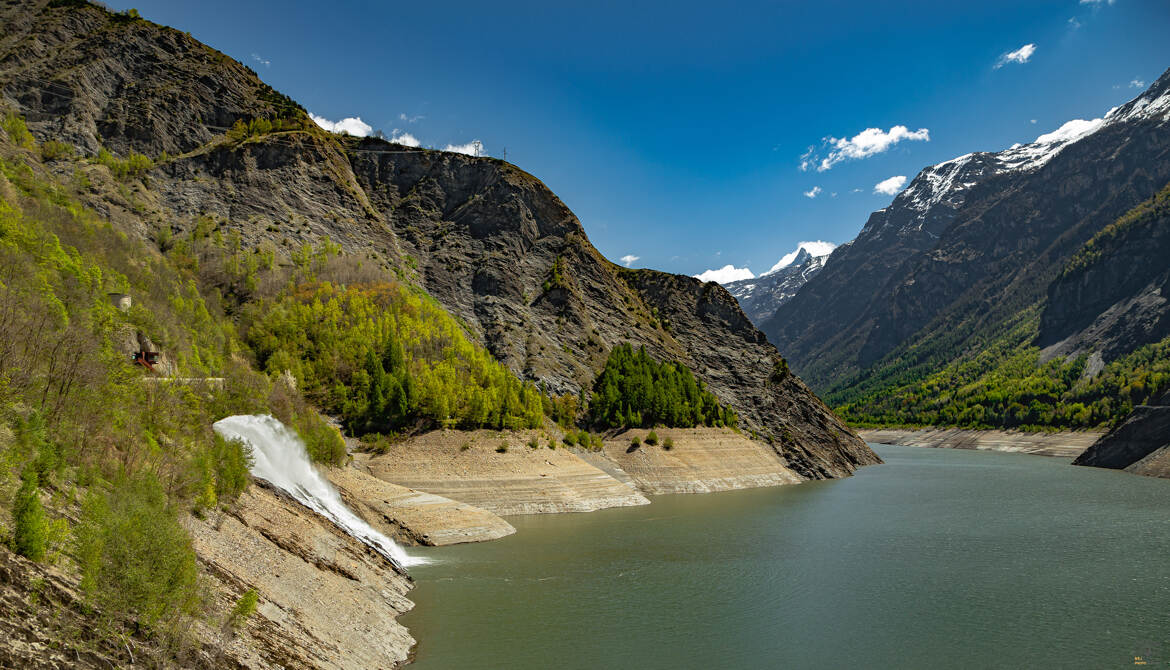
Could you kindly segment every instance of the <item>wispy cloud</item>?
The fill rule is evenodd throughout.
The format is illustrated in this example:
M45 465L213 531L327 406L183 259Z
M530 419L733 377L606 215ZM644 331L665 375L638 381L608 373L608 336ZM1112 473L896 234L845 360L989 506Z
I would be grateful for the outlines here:
M1075 17L1071 17L1068 19L1068 23L1071 29L1076 30L1074 29L1079 29L1082 25L1080 21Z
M1143 88L1146 86L1146 82L1142 80L1134 78L1129 84L1129 88Z
M1079 4L1085 5L1089 5L1098 6L1105 4L1111 5L1114 4L1115 0L1080 0Z
M880 182L874 186L874 194L894 195L901 191L906 181L907 176L893 176Z
M345 133L351 135L363 137L370 136L373 132L373 128L361 120L360 117L348 117L338 121L331 121L323 117L310 113L310 118L320 127L328 131L336 133Z
M800 167L801 171L805 171L814 166L816 162L815 153L815 146L809 146L806 151L800 157Z
M638 255L628 254L619 259L625 267L629 267L635 262L641 258Z
M745 279L752 279L755 275L747 268L737 268L730 264L718 269L709 269L693 277L705 282L714 281L720 284L725 284L734 281Z
M1009 63L1023 64L1028 62L1037 49L1036 44L1030 43L1022 46L1016 50L1007 52L1001 55L994 66L994 69L998 69Z
M801 157L801 169L806 170L815 165L818 172L827 171L837 164L849 160L863 159L886 151L896 144L904 140L913 141L930 141L929 129L923 128L911 132L905 125L895 125L887 131L877 128L868 128L850 138L826 137L825 142L830 148L828 155L818 160L813 154L813 147Z
M426 115L421 115L409 116L404 113L399 113L399 120L409 124L413 124L418 122L426 118Z
M822 188L819 186L814 186L811 190L803 192L804 196L811 199L815 198L822 192Z
M256 53L252 53L251 58L253 61L268 67L271 65L271 61L262 57Z
M455 145L449 144L445 146L444 151L454 152L477 157L486 155L483 143L479 140L474 140L468 143L460 145Z

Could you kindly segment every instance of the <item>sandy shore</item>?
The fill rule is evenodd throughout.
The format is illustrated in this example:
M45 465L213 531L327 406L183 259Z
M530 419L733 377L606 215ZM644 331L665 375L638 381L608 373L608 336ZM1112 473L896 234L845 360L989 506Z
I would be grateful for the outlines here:
M921 447L989 450L1068 458L1074 458L1096 441L1103 433L1099 431L1062 432L1054 433L1035 433L995 430L925 429L912 430L890 429L866 429L857 432L867 442Z

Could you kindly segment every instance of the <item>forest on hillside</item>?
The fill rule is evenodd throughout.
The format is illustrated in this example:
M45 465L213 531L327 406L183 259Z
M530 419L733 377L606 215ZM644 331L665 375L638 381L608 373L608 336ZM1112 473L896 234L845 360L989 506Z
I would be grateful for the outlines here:
M969 428L1002 428L1042 431L1113 427L1139 405L1149 403L1170 389L1170 338L1143 345L1095 369L1089 367L1089 354L1041 362L1041 349L1036 346L1044 303L1005 307L1018 310L999 328L979 342L979 346L957 352L948 347L952 340L959 342L967 323L928 339L914 350L898 350L879 363L863 383L848 382L837 385L824 396L848 422L858 427L939 425ZM1062 278L1084 274L1129 236L1163 224L1170 212L1170 185L1099 231L1070 258L1061 272Z

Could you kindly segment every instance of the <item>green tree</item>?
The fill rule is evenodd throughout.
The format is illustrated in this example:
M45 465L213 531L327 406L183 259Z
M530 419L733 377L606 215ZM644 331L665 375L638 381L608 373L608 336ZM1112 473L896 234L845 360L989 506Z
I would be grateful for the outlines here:
M39 497L37 471L28 467L22 474L22 484L15 497L13 507L14 527L14 550L19 554L34 561L40 561L44 559L46 552L48 529L48 523Z

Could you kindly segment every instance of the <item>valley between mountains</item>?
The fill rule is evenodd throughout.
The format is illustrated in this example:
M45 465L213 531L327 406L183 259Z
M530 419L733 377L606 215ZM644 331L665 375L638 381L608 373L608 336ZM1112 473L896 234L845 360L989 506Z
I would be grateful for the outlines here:
M588 520L655 503L656 496L795 486L816 501L821 481L849 478L883 462L863 437L879 441L1075 456L1077 463L1168 477L1165 425L1170 386L1170 220L1170 71L1125 105L997 153L972 153L927 168L845 244L805 243L763 276L726 283L616 264L595 249L578 217L536 176L499 158L422 148L417 141L331 132L250 68L179 30L83 0L1 0L0 5L0 466L0 667L390 668L410 664L420 643L398 618L413 609L410 560L425 564L428 547L492 541L502 547L531 514L580 513ZM829 500L838 519L866 504L845 496ZM791 547L780 541L763 551L779 562ZM794 574L793 594L816 582Z

